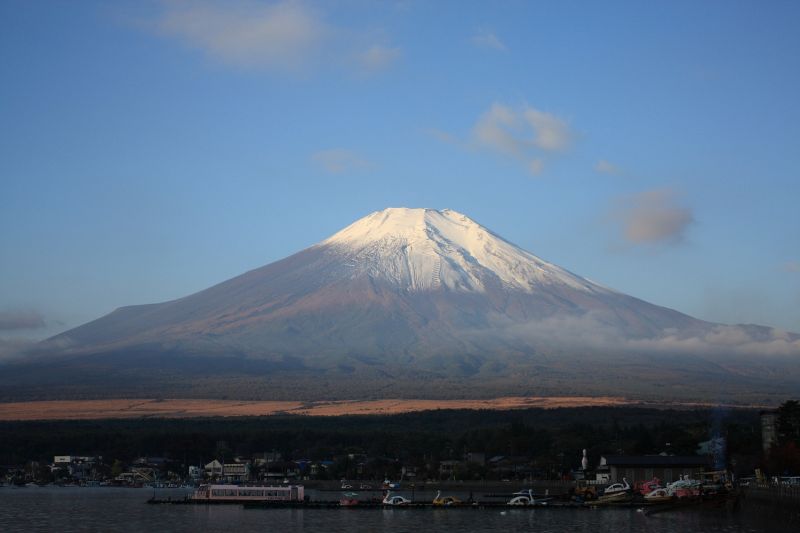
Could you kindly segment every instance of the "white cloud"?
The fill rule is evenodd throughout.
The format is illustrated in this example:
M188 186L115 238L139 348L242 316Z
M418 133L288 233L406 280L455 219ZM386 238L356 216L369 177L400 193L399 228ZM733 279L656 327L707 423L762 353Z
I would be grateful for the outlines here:
M359 55L359 60L362 66L370 70L377 70L385 68L394 62L402 56L402 50L398 47L387 47L379 45L374 45Z
M536 158L531 160L529 164L529 172L534 175L537 176L541 174L544 168L544 161L540 158Z
M515 107L495 101L478 118L466 138L435 128L429 128L425 130L428 134L442 142L458 146L465 149L480 149L487 150L518 161L523 164L528 172L534 175L540 175L544 170L550 156L568 150L577 136L567 121L553 114L547 113L527 105Z
M492 49L500 51L506 51L507 49L506 45L492 32L487 30L479 30L471 39L473 44L479 47Z
M442 142L447 144L451 144L461 146L463 143L461 139L450 133L436 128L425 128L425 133Z
M616 165L604 159L600 159L595 163L594 168L595 172L606 174L620 176L618 175L622 175L622 170Z
M792 273L800 273L800 261L790 261L785 263L784 263L783 267L784 271Z
M538 175L543 171L546 160L544 156L550 154L567 150L571 146L575 135L568 122L554 115L526 105L515 108L495 101L478 119L472 128L470 145L522 160L531 174Z
M612 351L617 353L632 352L640 353L645 352L675 354L680 353L698 356L721 355L728 358L732 355L753 356L783 356L800 357L800 339L798 335L767 327L731 326L710 323L706 329L689 332L667 329L648 337L631 337L612 325L613 317L606 316L603 312L596 311L577 316L556 316L508 326L509 336L523 335L535 342L548 342L565 347L581 347L592 350Z
M611 216L621 223L624 238L628 243L636 245L643 244L653 244L676 243L682 241L689 225L695 220L691 209L678 204L678 195L670 189L661 189L642 192L619 201Z
M30 310L9 310L7 311L0 311L0 331L23 330L40 329L46 326L43 316L38 312Z
M569 148L575 136L568 123L561 118L526 105L516 109L501 103L495 102L481 115L473 128L473 137L476 144L502 153L519 156L533 149L538 149L544 152L554 152L563 151Z
M21 359L26 356L28 351L35 346L35 342L27 339L8 339L0 338L0 363L17 359Z
M508 106L498 103L493 103L488 110L481 115L473 128L473 136L476 144L504 153L512 155L519 155L523 150L526 142L522 137L520 115Z
M532 143L543 150L550 151L562 151L566 149L571 145L574 135L566 121L554 115L526 106L523 113L524 117L533 129L535 133Z
M367 168L370 166L369 162L353 152L345 149L335 148L320 151L312 154L311 158L313 162L331 174L343 174Z
M692 354L701 354L712 353L728 355L733 354L751 356L800 356L800 340L784 332L768 328L771 332L764 336L756 336L738 326L714 325L709 331L695 336L681 337L676 333L668 334L656 339L628 340L628 346L635 349L653 350L671 352L682 352Z
M318 13L301 2L288 1L268 4L242 1L222 3L198 2L168 3L156 26L164 34L178 38L188 46L200 49L218 61L236 66L296 69L306 63L319 48L330 29Z
M388 67L402 55L401 48L378 45L362 47L370 32L366 29L338 27L328 22L321 8L313 7L307 2L287 0L266 3L249 0L233 0L226 2L213 2L205 0L187 2L164 2L162 10L152 24L158 33L178 40L188 47L199 50L212 59L223 64L241 68L283 71L302 71L325 65L348 66L373 71Z

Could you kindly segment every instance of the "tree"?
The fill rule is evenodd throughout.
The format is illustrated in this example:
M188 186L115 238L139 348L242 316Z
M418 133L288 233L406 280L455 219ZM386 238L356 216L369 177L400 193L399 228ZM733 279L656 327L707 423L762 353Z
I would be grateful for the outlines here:
M778 409L777 428L777 443L771 448L767 462L768 470L774 474L790 475L800 473L800 402L793 400L785 401Z
M800 447L800 402L796 400L790 400L785 402L779 407L778 411L777 428L779 444L784 445L792 443Z
M111 476L115 478L121 475L122 474L124 469L123 464L119 459L115 459L112 465L111 470Z

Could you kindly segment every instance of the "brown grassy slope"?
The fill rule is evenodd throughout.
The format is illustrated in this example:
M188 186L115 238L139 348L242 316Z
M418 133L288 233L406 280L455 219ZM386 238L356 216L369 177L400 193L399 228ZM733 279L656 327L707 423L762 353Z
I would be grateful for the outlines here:
M396 414L438 409L486 409L491 410L630 405L631 401L615 397L506 397L484 400L429 400L395 399L303 403L296 401L250 401L183 399L124 399L69 401L45 401L0 403L0 420L65 420L125 418L181 418L204 417L259 416L282 414L321 416Z

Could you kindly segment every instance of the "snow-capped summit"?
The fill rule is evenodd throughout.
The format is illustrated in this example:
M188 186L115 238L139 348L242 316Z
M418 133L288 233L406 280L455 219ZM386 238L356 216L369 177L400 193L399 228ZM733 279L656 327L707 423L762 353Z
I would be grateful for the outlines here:
M449 209L440 210L415 208L390 208L374 212L350 225L319 244L335 248L344 255L352 276L367 275L390 282L399 288L412 291L443 289L483 292L488 284L499 284L508 289L531 292L543 285L561 285L581 290L603 292L607 290L517 247L493 233L465 215Z

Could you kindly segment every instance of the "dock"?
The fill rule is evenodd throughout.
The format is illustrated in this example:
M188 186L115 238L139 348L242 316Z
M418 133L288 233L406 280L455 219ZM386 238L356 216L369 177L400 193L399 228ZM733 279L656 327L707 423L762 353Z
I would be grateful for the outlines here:
M353 509L380 509L417 510L426 509L449 510L460 510L471 509L476 510L495 509L571 508L575 509L588 507L582 503L565 501L561 502L552 502L523 506L510 506L504 502L491 502L487 501L449 505L435 505L429 502L414 502L402 505L390 505L377 501L364 501L354 505L344 506L338 501L275 502L245 502L223 501L200 501L188 499L151 498L146 503L156 505L239 505L246 509L342 509L346 510Z
M651 508L680 507L681 505L635 501L601 503L595 502L584 502L565 500L559 500L536 503L532 505L510 505L504 501L484 501L466 502L450 505L437 505L430 502L413 502L402 505L394 505L384 504L379 500L362 501L355 505L341 505L339 501L305 501L299 502L218 501L194 500L188 498L150 498L146 503L155 505L239 505L246 509L260 509L264 510L275 509L379 509L418 510L425 509L448 510L482 510L493 509L497 510L526 509L586 509L598 507L623 508ZM696 502L700 504L705 502Z

